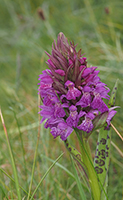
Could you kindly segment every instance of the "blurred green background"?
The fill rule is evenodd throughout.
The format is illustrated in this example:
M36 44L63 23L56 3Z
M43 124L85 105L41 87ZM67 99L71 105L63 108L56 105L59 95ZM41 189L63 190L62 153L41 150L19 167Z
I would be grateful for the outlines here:
M123 45L123 0L70 0L15 0L0 0L0 106L2 110L5 122L7 128L17 167L20 185L28 189L29 186L38 131L39 122L38 93L38 77L43 70L47 68L46 62L47 58L45 51L51 53L52 43L54 39L56 39L59 32L63 32L69 40L72 40L78 44L77 49L81 48L87 58L88 65L99 66L101 80L106 83L111 91L117 79L119 79L116 103L120 107L113 121L115 127L123 136ZM56 166L52 172L41 186L36 195L35 199L79 199L79 193L74 180L67 175L65 171ZM59 161L63 166L72 171L69 156L65 149L64 144L59 139L53 140L52 136L49 134L49 130L44 130L41 124L41 130L35 174L33 185L33 190L40 179L40 178L52 163L40 155L44 155L48 158L55 160L62 151L66 152L62 159ZM111 159L109 171L109 184L108 195L110 200L117 200L122 199L123 191L122 185L123 179L122 170L123 172L123 159L117 150L112 145L111 150ZM2 125L0 122L0 165L9 175L13 176L10 158ZM15 187L13 183L0 171L0 195L1 199L6 199L15 193L16 197ZM116 133L112 129L112 141L123 151L123 146L121 140ZM93 155L95 149L97 134L93 134L90 139ZM77 146L78 144L73 135L71 135L71 142ZM24 169L23 159L25 155L26 165ZM23 141L23 148L22 145L21 136Z

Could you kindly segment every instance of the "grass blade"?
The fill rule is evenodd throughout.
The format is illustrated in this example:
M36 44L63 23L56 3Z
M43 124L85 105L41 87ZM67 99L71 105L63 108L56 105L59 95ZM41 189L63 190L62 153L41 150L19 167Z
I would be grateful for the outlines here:
M11 161L12 166L14 175L16 188L18 199L18 200L22 200L19 186L18 176L16 167L15 162L12 151L9 139L6 127L4 121L3 116L0 108L0 114L2 122L2 123L4 130L5 135L8 147L10 155Z
M71 155L71 160L74 171L75 176L77 185L79 190L80 195L82 200L86 200L86 197L82 186L79 178L77 173L73 160Z
M39 135L40 135L38 131L38 135L37 140L35 153L34 158L32 170L31 182L30 183L28 196L27 200L29 200L29 199L31 192L33 179L34 175L34 171L35 167L37 154L38 148L39 139Z
M9 200L6 194L6 189L8 192L9 189L1 179L0 180L0 184L1 182L0 187L0 199L3 199L3 195L5 199L6 196L6 200ZM4 187L5 188L2 187L3 185Z
M29 200L29 199L31 192L33 179L34 175L34 171L35 167L37 154L39 141L40 135L40 124L38 127L38 131L37 140L35 152L33 164L32 170L31 183L30 181L29 191L28 195L27 200ZM40 99L38 95L38 105L41 105L40 104ZM40 120L40 114L39 116L39 122ZM38 106L38 107L39 107L40 106Z
M31 200L33 199L33 197L38 189L40 185L48 174L53 167L56 163L63 155L65 153L62 153L55 161L49 168L44 175L38 184L32 195L30 199Z
M23 158L23 160L25 171L26 181L27 179L27 169L25 157L25 153L24 146L23 142L22 133L20 130L20 126L15 112L13 108L10 108L13 112L17 125L18 129L21 142L21 146Z
M5 174L11 181L15 183L15 180L8 174L1 168L0 167L1 172ZM19 185L20 189L22 189L28 196L28 193L24 188ZM30 196L31 198L31 195Z
M66 168L62 165L58 163L56 163L57 166L65 171L68 175L74 179L75 179L75 176ZM53 160L42 154L41 153L41 157L43 157L47 159L48 160L53 163L55 161Z

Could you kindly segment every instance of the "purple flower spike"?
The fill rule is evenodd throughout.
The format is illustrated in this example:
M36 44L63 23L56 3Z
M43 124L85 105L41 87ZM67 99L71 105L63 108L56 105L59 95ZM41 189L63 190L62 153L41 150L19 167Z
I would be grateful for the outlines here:
M44 70L39 77L39 94L41 98L43 105L40 106L42 110L41 109L40 113L42 117L41 124L44 120L45 122L44 128L50 128L52 136L55 138L59 136L62 140L66 140L68 136L72 133L73 129L75 128L79 129L88 133L92 132L96 126L98 119L103 118L103 123L107 122L107 128L109 128L111 119L115 115L116 111L114 110L116 107L109 109L103 100L109 98L108 92L111 91L106 86L106 84L100 81L99 72L95 66L87 67L87 59L81 54L81 50L76 51L76 45L72 42L69 44L67 39L63 33L59 33L56 44L55 40L52 46L52 51L51 55L46 52L49 58L47 62L49 69Z

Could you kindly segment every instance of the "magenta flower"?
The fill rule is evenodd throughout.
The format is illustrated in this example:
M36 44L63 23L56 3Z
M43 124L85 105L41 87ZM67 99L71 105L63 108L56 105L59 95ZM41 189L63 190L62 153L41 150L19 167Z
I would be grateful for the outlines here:
M66 95L66 98L69 100L74 99L75 100L77 96L78 98L81 94L81 93L78 89L74 87L76 85L74 83L68 80L65 84L65 85L68 89L68 91Z
M71 127L77 127L79 120L78 112L77 111L77 107L73 105L72 104L69 108L70 113L68 118L66 120L67 125Z
M102 83L98 75L99 72L96 67L87 67L87 62L85 57L81 54L81 50L76 51L76 47L72 42L68 43L67 39L63 33L59 33L57 40L57 45L55 41L54 41L52 49L52 54L47 54L49 58L47 62L49 69L44 70L39 77L40 82L39 85L39 92L43 105L41 105L41 109L40 113L42 117L41 123L46 120L44 127L51 129L51 132L54 137L60 136L62 140L66 140L66 139L72 132L74 128L76 128L90 134L95 127L94 123L96 118L104 113L108 113L107 118L105 121L107 124L107 129L110 125L110 121L115 114L117 112L113 110L113 107L110 111L109 109L103 100L109 98L108 92L111 91L106 86L106 84Z

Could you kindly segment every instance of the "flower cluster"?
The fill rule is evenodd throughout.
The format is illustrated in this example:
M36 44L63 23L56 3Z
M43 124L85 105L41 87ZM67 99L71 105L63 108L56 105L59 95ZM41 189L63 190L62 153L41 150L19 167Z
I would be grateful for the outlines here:
M40 113L42 117L41 123L46 120L45 124L45 128L50 128L51 132L54 137L60 136L62 140L66 140L66 139L72 132L74 128L81 130L87 133L87 134L93 131L94 126L93 122L99 115L104 113L108 113L107 118L107 125L109 126L112 118L116 112L112 108L111 112L105 103L104 103L103 99L108 99L109 97L108 93L110 90L106 86L106 84L102 83L98 75L99 71L96 70L97 67L87 67L87 62L85 57L81 53L81 48L77 53L76 47L72 42L68 43L67 39L63 33L59 33L57 40L57 45L55 40L52 47L52 53L51 55L46 52L49 58L47 62L49 69L44 70L39 77L40 82L39 85L39 92L43 105L40 106L42 110L41 109Z

